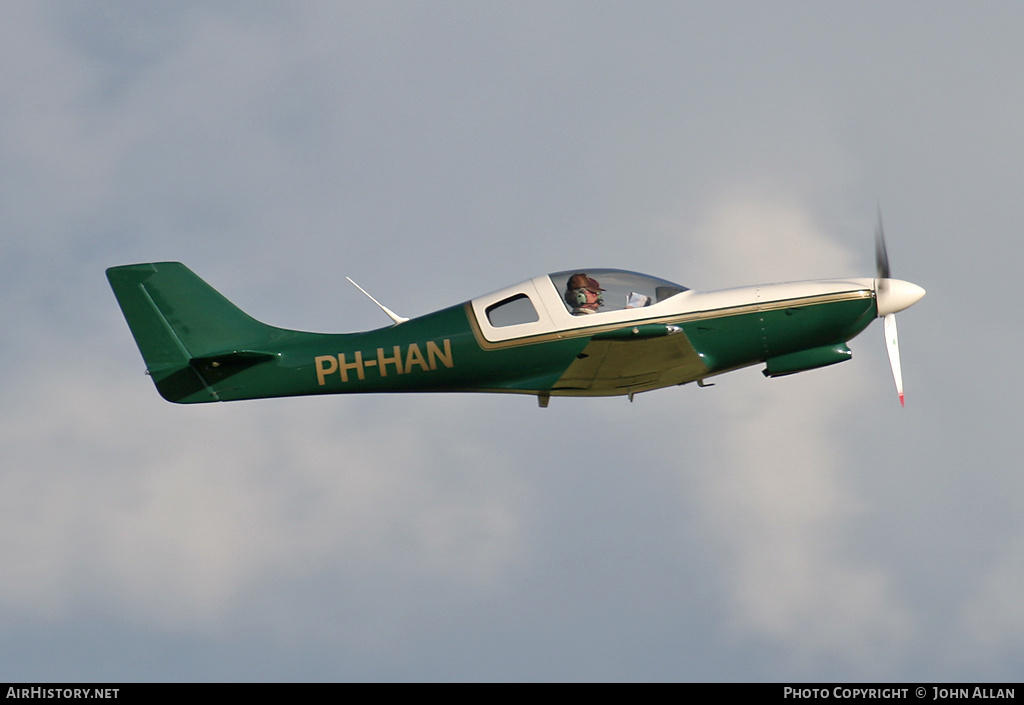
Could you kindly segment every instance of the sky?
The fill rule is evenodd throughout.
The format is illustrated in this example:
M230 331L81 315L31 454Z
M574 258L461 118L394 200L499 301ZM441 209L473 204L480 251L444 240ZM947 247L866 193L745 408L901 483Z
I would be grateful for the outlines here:
M8 1L0 9L0 658L0 681L1020 681L1024 659L1024 437L1014 430L1023 386L1014 353L1024 347L1024 332L1011 304L1021 272L1024 175L1024 5L1000 2L319 2ZM694 385L611 399L553 399L548 409L521 395L364 395L176 406L158 397L103 274L109 265L181 260L251 315L274 326L343 333L388 325L382 313L344 280L349 275L399 315L418 316L547 272L607 266L640 271L702 290L802 279L874 275L873 232L881 208L893 274L927 288L926 298L898 316L907 408L898 405L878 321L851 343L852 362L769 381L755 367Z

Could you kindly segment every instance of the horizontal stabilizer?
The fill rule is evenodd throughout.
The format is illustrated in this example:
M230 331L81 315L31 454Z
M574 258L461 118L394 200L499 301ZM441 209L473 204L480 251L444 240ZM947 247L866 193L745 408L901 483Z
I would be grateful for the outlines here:
M232 350L191 358L190 363L196 366L207 366L215 368L222 366L241 365L247 367L278 358L281 353L276 353L248 350Z
M277 359L280 354L246 350L240 350L192 358L189 363L199 375L207 387L211 387L243 371L260 364Z

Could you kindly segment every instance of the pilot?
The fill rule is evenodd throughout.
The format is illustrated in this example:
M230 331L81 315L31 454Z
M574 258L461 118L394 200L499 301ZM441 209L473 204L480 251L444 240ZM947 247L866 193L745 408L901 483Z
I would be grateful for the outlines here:
M596 280L583 273L575 273L568 279L565 300L569 306L573 315L583 315L596 313L604 304L601 292L604 291Z

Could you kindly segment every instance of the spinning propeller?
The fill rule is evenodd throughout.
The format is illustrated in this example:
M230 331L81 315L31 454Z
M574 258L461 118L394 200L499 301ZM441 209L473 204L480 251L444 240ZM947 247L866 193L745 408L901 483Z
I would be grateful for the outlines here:
M876 265L875 291L878 316L883 317L883 327L888 355L901 406L905 405L895 313L908 307L920 300L926 293L924 289L912 283L896 279L892 279L885 241L881 215L879 211L875 243Z

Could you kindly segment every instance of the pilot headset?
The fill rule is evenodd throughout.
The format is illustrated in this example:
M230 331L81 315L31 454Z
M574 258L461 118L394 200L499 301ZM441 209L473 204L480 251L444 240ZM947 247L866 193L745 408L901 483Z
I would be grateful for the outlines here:
M575 307L580 307L588 303L587 298L587 292L589 291L597 296L597 304L599 308L604 305L602 293L603 289L601 289L598 282L594 279L589 277L584 273L578 273L569 278L566 296L567 303Z

